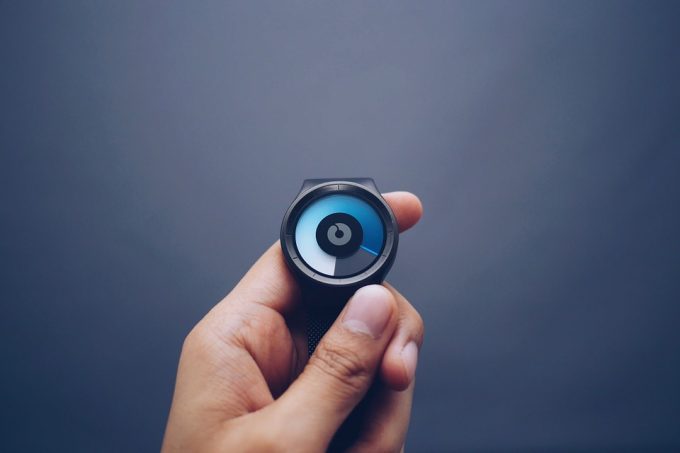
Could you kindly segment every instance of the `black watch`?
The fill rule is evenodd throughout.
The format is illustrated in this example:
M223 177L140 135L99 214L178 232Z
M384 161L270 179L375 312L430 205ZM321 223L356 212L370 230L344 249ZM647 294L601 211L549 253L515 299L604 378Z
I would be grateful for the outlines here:
M369 178L344 178L340 179L307 179L283 218L280 235L281 245L286 262L300 284L305 310L308 316L307 324L308 352L310 356L349 298L360 287L371 284L382 283L396 256L398 241L398 227L393 212L380 194L373 180Z

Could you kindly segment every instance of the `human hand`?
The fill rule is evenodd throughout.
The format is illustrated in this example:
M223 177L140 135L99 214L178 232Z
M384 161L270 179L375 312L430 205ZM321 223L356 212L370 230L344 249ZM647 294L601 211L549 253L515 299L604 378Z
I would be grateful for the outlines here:
M388 284L366 286L356 292L308 360L298 285L285 264L280 246L277 242L266 251L231 292L198 323L185 339L179 364L174 395L162 449L166 453L178 451L319 451L339 447L337 432L353 410L362 400L363 416L355 427L359 430L349 445L345 443L339 448L357 451L398 451L402 449L409 421L418 351L422 343L423 325L419 315L406 299ZM406 191L383 194L395 214L400 231L408 229L421 218L422 208L418 198Z

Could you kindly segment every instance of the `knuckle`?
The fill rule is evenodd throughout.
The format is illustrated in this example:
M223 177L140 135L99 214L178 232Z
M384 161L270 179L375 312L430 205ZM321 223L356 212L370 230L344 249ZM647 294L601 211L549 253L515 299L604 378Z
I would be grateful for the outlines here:
M230 345L234 345L242 343L244 338L248 338L250 332L260 327L264 328L266 334L270 334L273 329L272 324L268 319L263 320L262 317L248 311L234 310L226 310L218 315L210 313L195 325L184 340L183 349L198 350L215 347L215 344Z
M207 350L211 349L211 343L215 342L210 337L210 332L200 322L188 333L183 342L181 352L182 356L191 355L203 355Z
M327 344L317 349L309 364L316 368L342 384L342 386L352 392L360 390L365 386L365 382L370 379L371 371L370 364L361 355L349 348L336 343Z
M410 327L409 330L412 330L413 338L418 345L422 345L425 330L424 326L424 322L422 317L418 311L411 307L408 311L406 315L406 325Z
M399 301L400 311L400 321L402 325L409 330L418 345L422 345L425 330L424 325L424 321L421 315L409 301L391 285L387 284L387 286L396 296Z
M224 344L220 336L216 334L215 330L207 320L203 320L196 324L185 338L182 347L182 356L189 355L196 357L209 357L217 354Z
M193 327L191 331L187 334L183 342L182 348L182 352L191 351L198 349L200 349L200 345L205 342L205 338L206 334L205 329L200 322Z
M416 331L416 337L419 343L423 343L424 334L425 330L424 323L422 316L416 311L414 309L414 323Z

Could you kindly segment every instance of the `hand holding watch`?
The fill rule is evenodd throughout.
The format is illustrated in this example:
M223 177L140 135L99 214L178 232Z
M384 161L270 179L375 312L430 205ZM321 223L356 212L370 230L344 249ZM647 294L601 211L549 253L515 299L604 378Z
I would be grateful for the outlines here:
M162 451L317 451L362 448L368 451L402 451L409 421L418 353L423 338L423 321L408 300L390 285L373 285L382 281L394 260L399 236L393 209L402 231L414 225L421 216L421 205L414 195L402 192L386 194L387 205L370 179L307 180L283 220L280 245L276 243L263 254L230 293L193 328L183 343L173 400ZM299 313L310 313L308 329L310 351L341 311L340 320L331 327L308 365L301 340L303 329L296 321ZM306 307L299 306L300 288ZM292 280L290 268L298 281Z
M393 212L380 194L373 180L369 178L347 178L343 179L311 179L305 180L299 193L287 211L282 222L280 240L286 262L300 284L303 301L308 317L307 324L308 352L310 356L351 295L360 287L371 284L382 283L396 256L398 241L398 227Z

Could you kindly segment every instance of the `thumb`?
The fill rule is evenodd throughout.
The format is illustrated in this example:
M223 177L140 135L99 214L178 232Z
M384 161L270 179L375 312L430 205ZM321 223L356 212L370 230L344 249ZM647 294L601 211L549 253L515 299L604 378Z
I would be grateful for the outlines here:
M397 323L397 304L391 292L381 285L371 285L358 289L336 321L323 338L300 376L276 402L288 423L288 431L292 428L290 421L299 428L298 432L309 442L311 433L326 446L343 422L369 389Z

